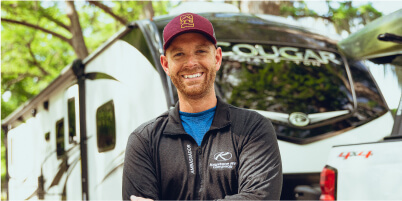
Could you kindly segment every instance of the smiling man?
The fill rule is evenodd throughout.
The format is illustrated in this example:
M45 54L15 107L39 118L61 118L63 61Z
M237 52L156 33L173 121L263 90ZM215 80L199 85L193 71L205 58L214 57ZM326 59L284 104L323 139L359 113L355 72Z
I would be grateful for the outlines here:
M222 57L222 49L216 46L216 40L212 24L205 18L199 15L191 13L185 13L176 17L165 26L163 34L165 55L160 58L162 67L177 88L179 101L174 108L150 121L143 124L130 135L126 149L123 176L123 200L143 200L147 199L156 200L213 200L217 199L238 200L279 200L282 184L282 172L280 155L275 132L270 121L257 113L245 109L237 108L224 102L215 94L214 83L216 73L220 68Z

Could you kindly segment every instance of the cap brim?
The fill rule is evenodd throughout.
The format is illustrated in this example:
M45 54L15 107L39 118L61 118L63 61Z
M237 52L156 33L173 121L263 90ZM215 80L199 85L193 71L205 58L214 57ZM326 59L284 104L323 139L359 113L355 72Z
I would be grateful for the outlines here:
M185 33L196 32L194 33L199 33L203 35L214 44L215 48L217 42L215 38L208 33L202 30L198 29L187 29L187 30L180 32L172 36L166 41L165 42L163 46L164 51L166 52L167 48L169 47L171 43L176 37Z

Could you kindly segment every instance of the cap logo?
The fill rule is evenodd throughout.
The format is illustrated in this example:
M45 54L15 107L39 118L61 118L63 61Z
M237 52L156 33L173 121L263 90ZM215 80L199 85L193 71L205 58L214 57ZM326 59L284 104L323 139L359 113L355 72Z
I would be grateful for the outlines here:
M194 27L193 15L189 14L185 14L185 15L180 16L181 28Z

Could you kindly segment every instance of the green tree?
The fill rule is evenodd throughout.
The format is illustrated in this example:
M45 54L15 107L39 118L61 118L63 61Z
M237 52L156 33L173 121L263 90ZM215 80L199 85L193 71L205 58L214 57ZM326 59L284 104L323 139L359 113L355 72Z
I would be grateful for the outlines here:
M57 76L64 67L76 58L84 58L112 35L129 22L141 18L152 18L155 12L158 15L165 14L168 2L135 1L97 2L93 1L83 2L75 2L71 1L59 2L37 1L33 2L25 1L1 1L2 36L2 94L11 92L11 98L7 101L2 100L2 120L19 105L31 98L46 86ZM77 12L76 6L79 8Z
M307 4L303 1L241 1L239 8L247 12L254 13L268 14L287 17L287 16L291 16L297 19L299 18L308 17L318 18L326 20L334 25L339 35L342 31L346 31L350 34L352 29L350 28L366 24L381 16L382 14L374 8L370 2L366 4L354 7L351 1L339 2L341 1L326 1L329 12L323 15L320 15L316 12L308 8Z
M60 71L76 58L85 58L111 36L130 22L138 19L151 18L155 15L161 15L166 13L169 2L135 1L88 1L84 2L64 1L1 1L1 85L1 120L7 116L19 106L37 94L59 75ZM2 130L2 165L5 163L4 143ZM2 182L5 178L5 168L2 166Z

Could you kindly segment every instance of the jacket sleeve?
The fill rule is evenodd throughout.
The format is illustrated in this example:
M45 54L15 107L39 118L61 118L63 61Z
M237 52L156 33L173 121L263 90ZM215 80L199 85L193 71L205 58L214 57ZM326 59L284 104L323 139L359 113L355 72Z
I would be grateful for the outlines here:
M244 128L246 129L243 131L247 133L239 143L240 150L239 157L239 164L238 169L239 177L238 181L239 187L238 194L233 195L229 195L224 198L226 200L279 200L282 187L282 170L281 159L276 134L270 121L264 117L262 117L257 119L253 126Z
M122 196L123 200L130 200L130 196L133 195L141 197L148 198L155 200L159 199L159 193L157 182L157 178L150 148L147 140L142 137L137 133L133 132L129 137L126 149L124 162L122 184Z

